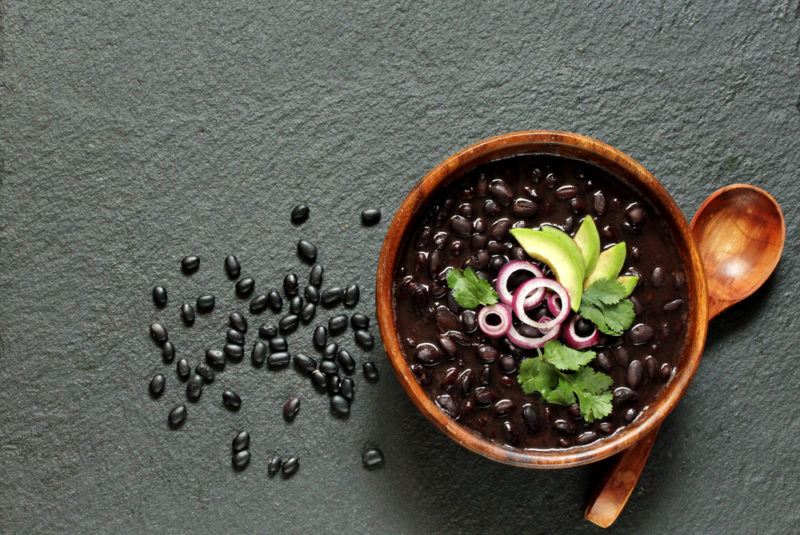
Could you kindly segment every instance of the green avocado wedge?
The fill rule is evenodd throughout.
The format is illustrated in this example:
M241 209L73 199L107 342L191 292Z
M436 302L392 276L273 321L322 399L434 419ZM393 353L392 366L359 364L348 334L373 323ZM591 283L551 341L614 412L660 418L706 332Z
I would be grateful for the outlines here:
M584 283L584 288L588 288L594 282L601 279L612 279L618 276L624 264L626 256L626 246L625 242L620 242L604 250L600 253L595 267Z
M585 274L582 255L578 247L569 235L555 227L544 227L540 230L523 228L511 229L510 233L529 256L547 265L552 271L561 285L565 288L570 297L572 311L577 311L580 305L583 289L583 282Z
M591 273L594 269L598 259L600 251L600 239L595 222L591 216L585 216L573 239L580 250L583 260L585 273Z
M636 287L639 281L639 277L634 275L624 275L617 278L617 282L622 285L626 292L624 296L626 298L630 296Z

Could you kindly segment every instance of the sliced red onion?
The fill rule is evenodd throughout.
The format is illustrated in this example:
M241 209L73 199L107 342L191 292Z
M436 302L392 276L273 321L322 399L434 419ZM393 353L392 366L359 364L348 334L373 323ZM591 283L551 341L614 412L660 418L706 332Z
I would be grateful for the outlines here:
M544 277L543 271L536 265L530 262L519 260L506 263L500 270L495 285L500 301L511 307L514 299L511 292L508 288L508 283L511 276L519 271L526 271L530 273L535 277ZM538 305L544 299L544 288L530 295L525 303L525 308L529 309Z
M570 321L564 331L563 336L564 340L568 346L574 349L583 349L594 345L598 343L600 335L598 330L595 325L592 334L582 337L577 334L575 327L576 323L580 317L579 315L575 315Z
M538 337L530 337L522 335L512 324L507 333L506 336L510 342L523 349L537 349L542 347L549 341L557 337L560 331L560 326L555 326L554 328ZM545 317L544 319L551 319Z
M485 335L494 338L499 338L506 335L512 326L512 312L509 306L502 303L498 303L491 306L485 306L479 311L477 316L478 326ZM490 325L487 320L490 315L495 315L499 317L500 321L498 325Z
M551 314L557 317L560 313L562 308L560 304L559 298L557 294L554 293L549 295L546 301L547 303L547 307Z
M544 332L548 332L555 327L561 324L568 316L570 309L570 302L569 295L565 288L555 280L542 277L538 277L525 282L518 288L513 297L512 306L513 311L519 320ZM524 304L529 295L533 294L540 289L548 289L554 292L559 297L561 305L561 310L553 319L549 319L545 321L537 321L528 316L525 309Z

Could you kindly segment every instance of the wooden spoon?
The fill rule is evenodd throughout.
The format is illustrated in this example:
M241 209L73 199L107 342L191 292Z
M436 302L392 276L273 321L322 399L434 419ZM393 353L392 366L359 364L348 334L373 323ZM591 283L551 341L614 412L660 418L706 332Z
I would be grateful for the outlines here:
M690 224L692 233L704 265L708 289L709 321L728 308L754 293L771 275L779 261L785 242L785 224L782 212L776 200L767 192L757 187L744 184L734 184L716 191L701 204ZM616 463L586 508L585 518L603 528L609 527L618 517L636 485L655 441L658 428L619 455Z

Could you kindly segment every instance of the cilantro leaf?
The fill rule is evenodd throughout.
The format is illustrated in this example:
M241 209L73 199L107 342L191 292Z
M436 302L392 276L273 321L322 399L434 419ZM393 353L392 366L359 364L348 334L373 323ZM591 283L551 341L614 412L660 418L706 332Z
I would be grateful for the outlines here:
M585 392L581 392L577 393L581 414L585 421L589 422L606 417L612 412L612 394L609 390L598 394L593 394Z
M607 305L613 305L619 302L626 297L626 290L617 280L611 279L599 279L587 288L583 294L582 300L586 299L591 304L601 303Z
M498 302L498 296L494 289L488 281L479 278L473 269L469 267L463 270L455 269L450 270L447 276L447 282L449 287L452 291L453 297L462 308L469 309L474 309L481 305L492 305Z
M577 370L592 361L597 354L593 351L580 351L570 348L555 340L550 340L544 347L544 359L551 364L560 370Z
M558 386L544 397L547 402L550 403L565 405L570 405L575 403L575 399L574 388L570 380L563 377L559 379Z
M526 394L530 394L534 392L540 392L543 396L555 388L558 380L557 371L554 366L544 361L542 357L522 359L517 379L523 390Z
M604 373L595 371L589 367L583 367L573 376L573 383L577 390L583 391L593 394L599 394L609 389L613 383L612 377Z

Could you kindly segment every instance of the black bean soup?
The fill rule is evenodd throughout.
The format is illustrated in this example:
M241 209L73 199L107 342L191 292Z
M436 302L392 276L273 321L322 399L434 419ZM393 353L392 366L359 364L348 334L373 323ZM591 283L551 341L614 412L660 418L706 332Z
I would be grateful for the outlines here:
M688 300L684 274L672 233L653 204L632 186L592 164L559 156L537 154L516 156L483 164L447 186L421 210L399 255L395 271L394 293L398 334L404 353L418 381L443 412L493 441L518 448L561 448L590 443L614 432L636 419L673 375L683 344ZM621 337L602 336L595 349L598 354L590 366L613 377L613 412L602 420L586 423L577 407L545 403L538 394L524 394L515 378L522 358L537 355L535 350L522 350L504 339L489 339L477 328L476 311L460 309L446 285L448 269L471 267L493 284L501 267L510 260L530 260L508 231L514 227L535 228L544 223L555 225L572 234L585 214L594 216L603 247L625 240L628 254L621 273L639 275L640 281L631 298L637 315L633 327Z

